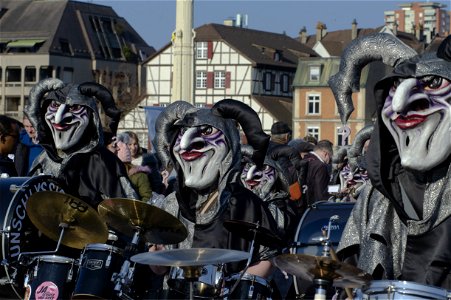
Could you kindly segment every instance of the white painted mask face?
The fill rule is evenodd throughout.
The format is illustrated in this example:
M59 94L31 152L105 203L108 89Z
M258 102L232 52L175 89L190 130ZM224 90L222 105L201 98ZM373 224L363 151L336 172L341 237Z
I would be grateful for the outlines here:
M45 119L52 133L56 148L60 150L66 151L78 144L89 124L89 114L87 108L81 105L69 105L60 103L56 101L52 101L48 107L45 115Z
M193 127L185 127L181 129L174 145L173 152L182 169L186 186L197 190L201 190L210 187L216 183L224 160L229 150L224 134L220 130L208 125Z
M264 165L263 170L259 170L255 164L247 163L243 169L241 175L241 181L245 187L251 191L262 199L266 198L271 191L274 185L276 178L276 173L274 168L268 165Z
M451 154L451 82L438 76L427 76L422 78L399 79L391 89L385 101L382 113L382 120L394 138L400 155L402 165L406 168L421 171L427 171L444 161Z

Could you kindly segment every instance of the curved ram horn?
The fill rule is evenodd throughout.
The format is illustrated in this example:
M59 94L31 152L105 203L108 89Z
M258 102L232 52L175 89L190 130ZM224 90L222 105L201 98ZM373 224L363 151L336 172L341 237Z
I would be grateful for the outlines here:
M358 166L358 162L357 161L358 157L362 155L362 152L364 144L370 138L373 131L374 127L373 125L368 125L360 130L356 135L355 139L352 145L348 151L348 162L352 172L354 172Z

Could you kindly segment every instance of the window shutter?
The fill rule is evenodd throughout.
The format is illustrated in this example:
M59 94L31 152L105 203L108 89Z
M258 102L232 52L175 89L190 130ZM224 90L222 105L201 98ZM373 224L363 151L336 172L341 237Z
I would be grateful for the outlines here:
M225 75L225 88L230 88L231 78L231 72L226 72Z
M212 41L208 41L208 52L207 57L208 59L212 59L213 55L213 43Z
M208 72L207 75L207 88L213 88L214 74L213 72Z

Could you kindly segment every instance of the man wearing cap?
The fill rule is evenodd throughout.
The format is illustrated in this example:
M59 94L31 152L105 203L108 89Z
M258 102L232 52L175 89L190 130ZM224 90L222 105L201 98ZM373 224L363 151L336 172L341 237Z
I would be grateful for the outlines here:
M287 144L291 140L292 132L288 125L284 122L280 121L275 123L274 123L271 128L271 141L272 143L281 144Z

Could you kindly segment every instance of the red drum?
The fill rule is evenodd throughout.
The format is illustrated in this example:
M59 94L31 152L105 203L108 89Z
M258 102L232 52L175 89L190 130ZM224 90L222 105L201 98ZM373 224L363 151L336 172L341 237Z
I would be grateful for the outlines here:
M336 249L340 241L343 231L354 205L352 202L345 202L341 203L337 202L320 201L315 203L306 210L299 223L294 240L295 242L293 246L289 251L293 254L304 254L316 256L323 256L323 247L321 240L323 237L323 230L327 230L331 219L333 220L330 230L330 245L335 249ZM297 295L303 294L311 283L300 279L294 278L294 283Z
M2 222L2 266L0 284L0 298L23 298L23 287L25 275L27 271L25 266L19 262L19 256L24 252L34 252L47 250L54 250L56 243L39 233L38 229L32 224L28 217L25 209L27 201L32 194L41 191L51 191L64 192L60 185L53 177L46 175L41 175L33 177L20 177L0 178L0 198L1 202L0 209L0 219Z

